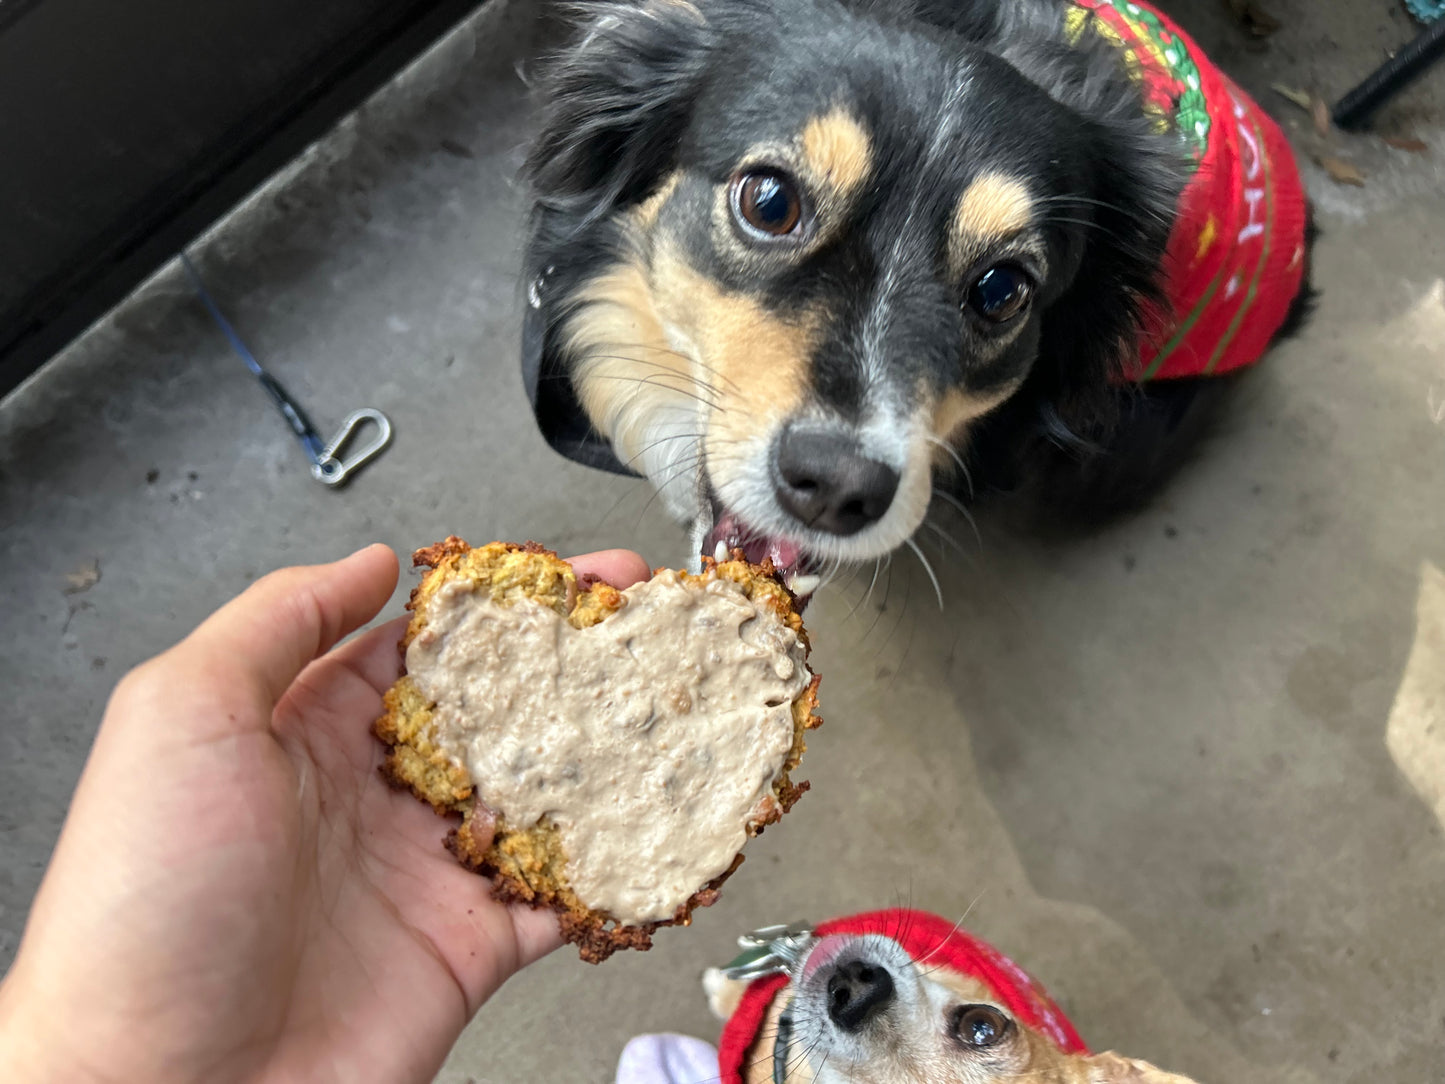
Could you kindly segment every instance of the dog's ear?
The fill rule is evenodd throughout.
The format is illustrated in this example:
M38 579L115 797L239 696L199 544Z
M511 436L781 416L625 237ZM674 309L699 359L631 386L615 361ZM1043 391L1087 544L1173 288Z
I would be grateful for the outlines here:
M593 222L620 207L647 197L671 164L695 94L705 72L714 32L702 10L690 0L644 0L640 3L588 2L579 6L584 17L578 42L556 59L544 88L547 106L526 167L540 207Z
M1122 1057L1112 1051L1086 1058L1087 1074L1084 1080L1089 1084L1196 1084L1190 1078L1162 1071L1151 1064L1140 1060Z
M707 968L702 977L702 985L709 1007L717 1019L725 1021L730 1018L739 1006L748 984L742 981L728 978L720 968Z

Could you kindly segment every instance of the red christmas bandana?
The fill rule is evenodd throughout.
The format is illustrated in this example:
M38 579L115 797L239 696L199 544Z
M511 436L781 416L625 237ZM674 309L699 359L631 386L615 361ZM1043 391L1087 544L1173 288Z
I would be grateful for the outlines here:
M1301 288L1305 253L1306 198L1290 148L1280 127L1221 71L1175 23L1141 0L1075 0L1069 23L1076 34L1091 14L1100 32L1124 49L1131 71L1143 84L1149 111L1181 134L1195 161L1195 171L1182 196L1165 258L1166 285L1173 312L1155 314L1146 327L1132 379L1142 380L1224 373L1259 360Z
M916 960L927 960L930 966L945 966L984 982L999 1003L1022 1023L1045 1035L1067 1053L1089 1053L1084 1043L1042 987L1006 956L936 915L903 909L889 909L832 920L819 925L815 932L819 938L834 934L879 934L895 940ZM776 974L751 982L737 1009L726 1023L719 1043L719 1069L721 1084L741 1084L745 1059L762 1026L768 1008L776 994L789 982L788 976Z

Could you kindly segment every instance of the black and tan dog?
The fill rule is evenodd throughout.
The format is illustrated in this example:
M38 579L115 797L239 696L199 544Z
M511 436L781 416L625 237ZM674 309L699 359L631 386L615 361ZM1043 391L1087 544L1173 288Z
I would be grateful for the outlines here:
M873 559L905 544L923 522L937 473L1000 489L1048 483L1087 510L1108 511L1138 498L1177 461L1203 393L1225 372L1253 362L1299 306L1306 259L1304 198L1282 134L1169 20L1145 5L1106 0L645 0L584 4L584 33L551 72L546 115L528 167L536 195L524 367L539 423L554 448L587 464L645 474L701 553L741 544L755 561L770 556L802 594L833 564Z

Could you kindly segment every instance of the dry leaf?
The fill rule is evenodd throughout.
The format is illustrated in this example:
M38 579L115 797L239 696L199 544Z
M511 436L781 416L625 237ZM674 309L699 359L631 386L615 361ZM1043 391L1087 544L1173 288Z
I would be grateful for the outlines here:
M99 560L95 559L88 564L73 572L66 574L65 578L66 582L64 593L68 595L84 592L100 581L101 575Z
M1354 164L1339 158L1328 156L1319 156L1315 159L1335 182L1360 187L1365 186L1365 176Z
M1300 108L1308 111L1312 108L1313 96L1305 90L1290 87L1279 83L1272 83L1271 89Z
M1253 36L1262 38L1270 35L1281 27L1280 21L1262 9L1255 0L1224 0L1226 7L1237 22Z
M1329 108L1326 102L1316 94L1311 100L1310 110L1315 130L1320 137L1324 138L1329 136L1332 122Z
M1382 140L1388 145L1395 148L1414 153L1422 153L1428 149L1428 144L1418 139L1403 137L1386 137Z

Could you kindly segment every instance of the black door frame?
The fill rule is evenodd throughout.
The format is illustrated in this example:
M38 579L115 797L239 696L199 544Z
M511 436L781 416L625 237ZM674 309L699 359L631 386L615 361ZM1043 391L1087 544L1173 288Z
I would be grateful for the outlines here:
M485 0L172 0L0 0L0 396L5 395L180 250ZM125 184L106 187L117 163L124 164Z

